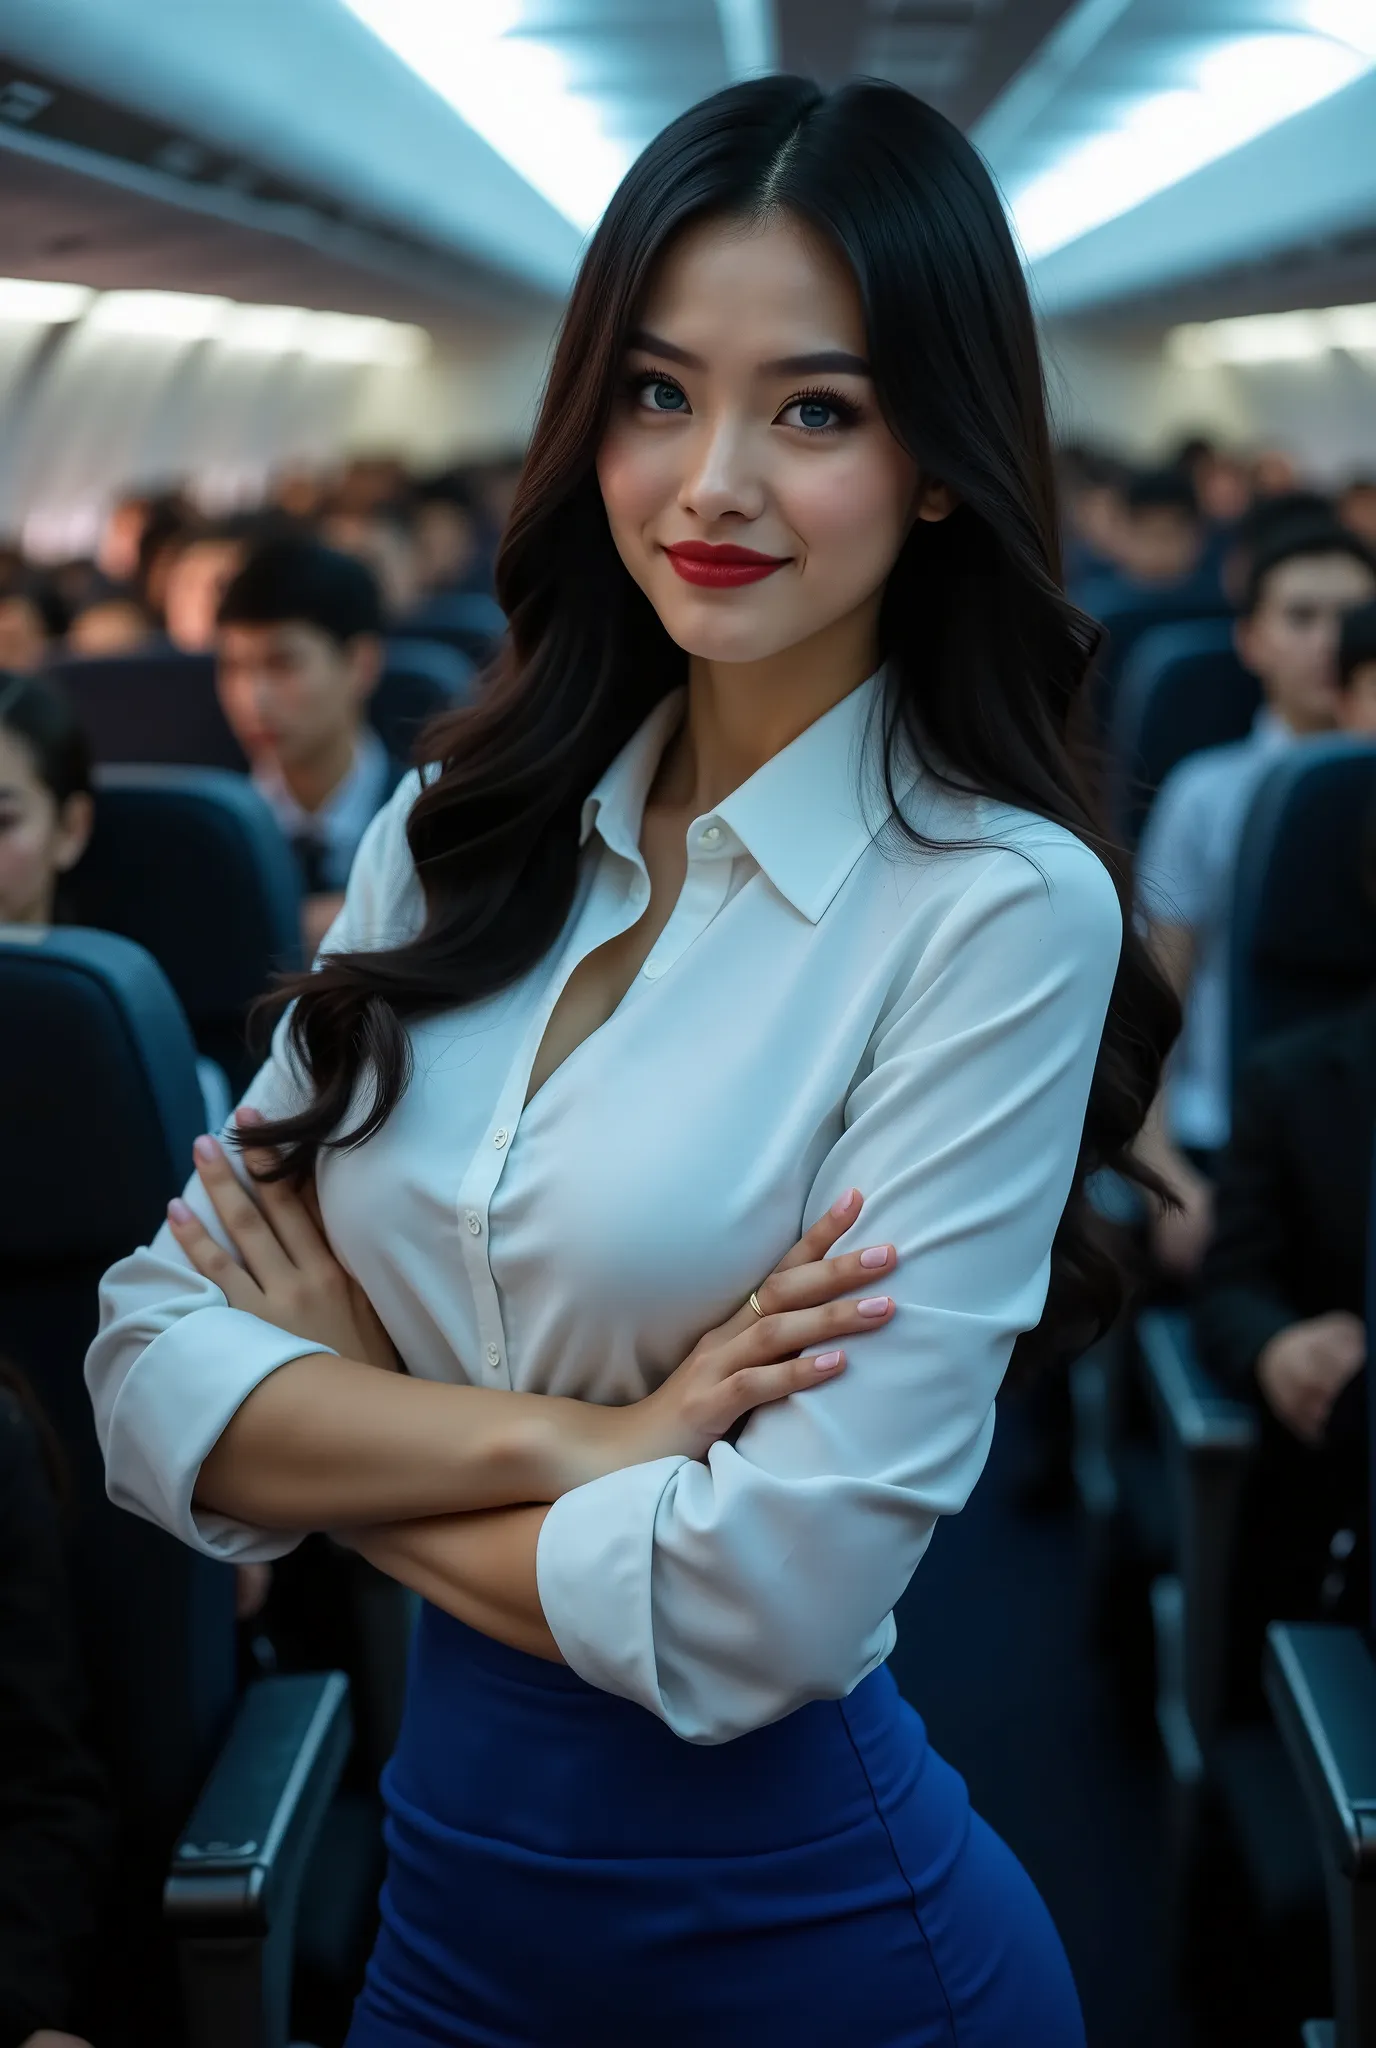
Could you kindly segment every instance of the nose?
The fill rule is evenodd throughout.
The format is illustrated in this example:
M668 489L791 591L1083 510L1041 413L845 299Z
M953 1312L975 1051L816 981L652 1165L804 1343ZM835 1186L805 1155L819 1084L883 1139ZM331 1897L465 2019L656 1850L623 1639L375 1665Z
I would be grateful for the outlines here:
M756 520L765 508L767 493L756 455L753 438L745 424L724 415L703 420L691 443L691 455L679 494L679 507L708 524L734 516L746 520Z

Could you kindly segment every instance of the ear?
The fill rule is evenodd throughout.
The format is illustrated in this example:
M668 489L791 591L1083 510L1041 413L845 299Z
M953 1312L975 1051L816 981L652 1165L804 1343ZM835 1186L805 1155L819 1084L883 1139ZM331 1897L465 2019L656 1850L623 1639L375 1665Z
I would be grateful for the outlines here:
M60 811L55 850L55 864L59 873L67 873L77 864L87 848L94 825L94 803L90 794L78 793L67 798Z
M947 518L954 509L958 501L955 493L950 486L936 479L926 479L919 484L913 507L913 519L936 523Z

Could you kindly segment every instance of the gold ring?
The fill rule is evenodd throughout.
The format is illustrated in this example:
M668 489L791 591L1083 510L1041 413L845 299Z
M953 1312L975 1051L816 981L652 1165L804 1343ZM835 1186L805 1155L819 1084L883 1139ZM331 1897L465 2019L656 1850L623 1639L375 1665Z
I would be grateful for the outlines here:
M763 1318L765 1313L758 1300L756 1292L752 1290L749 1299L749 1305L757 1316Z

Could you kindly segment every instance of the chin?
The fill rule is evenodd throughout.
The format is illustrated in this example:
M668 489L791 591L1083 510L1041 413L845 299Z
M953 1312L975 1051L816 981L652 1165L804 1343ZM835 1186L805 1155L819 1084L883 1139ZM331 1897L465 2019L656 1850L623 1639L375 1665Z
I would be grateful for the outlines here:
M660 621L675 644L692 657L716 663L751 663L770 659L808 636L806 631L800 632L796 623L750 617L745 606L736 606L734 617L729 613L730 598L715 594L704 603L684 605L681 601L656 607Z

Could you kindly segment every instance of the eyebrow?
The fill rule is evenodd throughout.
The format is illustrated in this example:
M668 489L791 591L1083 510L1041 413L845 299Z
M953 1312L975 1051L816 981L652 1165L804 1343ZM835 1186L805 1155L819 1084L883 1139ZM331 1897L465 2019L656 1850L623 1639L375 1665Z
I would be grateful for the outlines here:
M842 350L824 350L769 360L759 366L762 375L850 374L867 377L871 375L870 366L864 358ZM629 345L650 354L658 354L689 369L701 370L707 367L701 358L644 329L638 329L629 336Z

